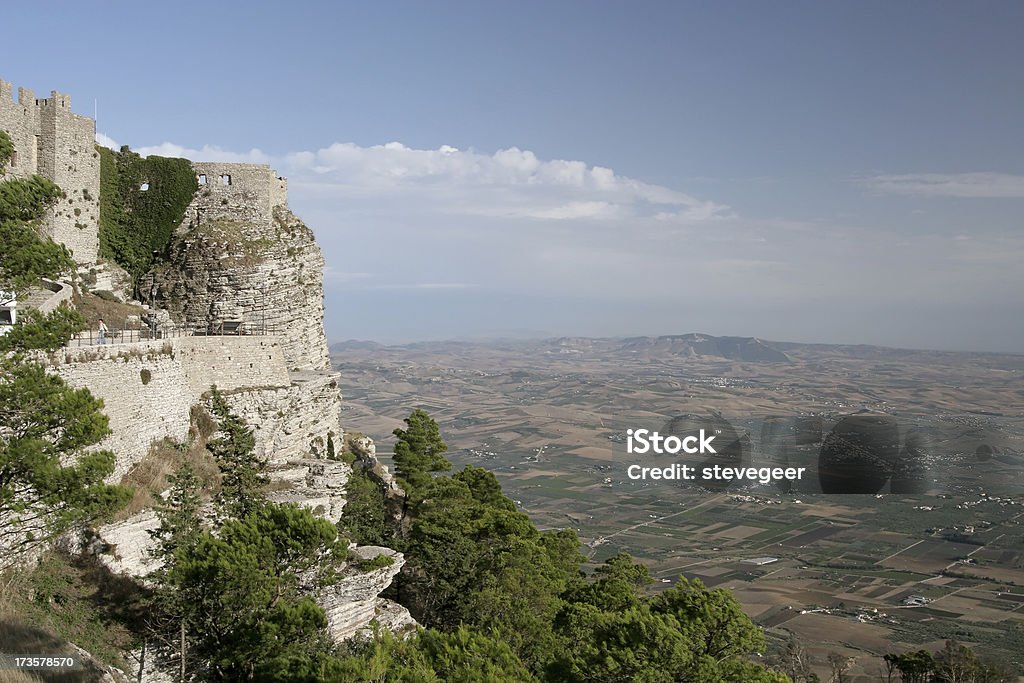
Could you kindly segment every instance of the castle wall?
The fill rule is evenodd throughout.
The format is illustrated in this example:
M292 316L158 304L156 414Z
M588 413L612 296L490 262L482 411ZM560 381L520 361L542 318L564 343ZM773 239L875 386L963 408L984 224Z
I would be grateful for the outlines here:
M99 197L100 189L100 160L95 148L95 123L92 119L72 113L70 96L53 91L50 98L37 99L32 91L20 88L17 103L13 97L13 86L8 82L0 80L0 128L7 132L15 147L16 158L7 170L16 177L28 177L37 174L50 179L63 189L67 196L51 211L44 222L44 232L54 240L64 244L72 251L74 259L80 265L95 264L98 256Z
M214 384L228 395L229 404L243 400L250 389L257 392L291 391L292 383L285 366L279 340L274 337L188 337L172 340L68 349L54 369L72 386L89 388L93 395L103 400L113 434L101 444L115 452L117 466L110 480L116 481L145 456L154 442L167 438L182 441L188 436L191 407L201 402L203 394ZM275 448L278 443L290 446L287 455L299 455L298 442L308 443L319 435L319 429L302 432L305 421L301 415L289 416L294 436L282 437L277 434L278 424L256 431L260 454L277 457ZM322 411L326 407L314 399L308 410ZM293 398L290 403L300 407L304 402ZM317 413L315 420L327 419Z
M223 393L252 388L277 388L290 386L290 380L282 351L281 338L271 336L238 337L221 336L217 337L192 337L175 340L174 346L175 352L179 353L190 389L197 399L214 385Z
M206 220L226 219L234 221L244 221L259 224L269 224L273 216L273 207L287 205L287 181L281 177L268 165L214 162L197 162L193 164L199 184L199 190L187 210L183 223L183 231Z
M36 138L42 133L39 112L33 92L19 88L19 99L15 102L12 83L0 80L0 129L7 132L13 143L16 157L5 171L16 177L29 177L40 172L38 155L39 144Z
M188 437L191 407L195 397L187 381L180 357L165 349L161 342L135 345L131 356L126 349L98 351L68 352L73 361L63 363L56 368L58 373L70 386L88 388L94 396L103 400L112 433L101 445L115 453L115 469L109 480L116 482L137 462L145 456L154 442L167 438L182 442ZM142 383L143 369L151 373L148 384Z

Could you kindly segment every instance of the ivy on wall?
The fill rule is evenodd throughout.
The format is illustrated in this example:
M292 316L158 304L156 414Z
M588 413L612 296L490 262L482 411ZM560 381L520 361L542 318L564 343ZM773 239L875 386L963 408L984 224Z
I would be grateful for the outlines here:
M0 174L3 174L5 165L12 159L14 152L14 146L8 135L5 131L0 130Z
M143 158L125 146L117 152L99 146L101 164L100 225L100 254L124 267L137 280L154 264L154 252L158 257L166 251L175 230L181 223L186 210L199 186L191 163L186 159L151 156Z

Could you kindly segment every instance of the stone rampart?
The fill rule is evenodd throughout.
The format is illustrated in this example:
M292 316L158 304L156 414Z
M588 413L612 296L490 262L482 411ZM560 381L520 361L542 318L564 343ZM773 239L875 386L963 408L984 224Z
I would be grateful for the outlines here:
M9 134L16 154L6 170L15 177L44 176L62 188L67 195L51 210L44 223L44 232L71 250L75 261L82 266L97 262L100 182L100 161L95 146L95 120L71 112L71 97L53 90L49 98L37 99L32 91L19 87L18 100L14 100L12 83L0 80L0 128Z
M57 360L55 371L73 386L89 388L93 395L103 400L113 434L101 445L114 451L117 459L112 481L118 480L147 453L154 442L167 438L183 441L188 435L191 407L201 402L212 384L223 390L234 408L252 418L264 413L284 415L268 425L255 422L258 450L267 457L296 457L310 452L309 445L330 431L340 433L340 403L336 381L330 378L316 386L316 391L307 392L305 383L294 383L285 365L279 337L242 337L187 337L170 340L68 349ZM333 418L329 412L336 404L338 409ZM329 395L332 383L335 396Z

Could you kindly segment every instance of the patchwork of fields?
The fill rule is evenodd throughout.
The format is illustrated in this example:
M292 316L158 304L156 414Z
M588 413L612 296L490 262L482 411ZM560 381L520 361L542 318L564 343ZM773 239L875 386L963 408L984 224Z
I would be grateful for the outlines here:
M829 651L856 658L855 673L862 680L878 680L879 654L956 639L1011 661L1024 672L1024 370L1021 356L899 351L866 347L778 345L791 359L786 363L750 362L703 356L634 357L544 341L496 344L425 344L402 347L336 346L332 357L342 374L346 424L374 438L383 457L390 451L390 433L413 408L422 407L438 420L456 466L472 463L495 471L508 494L543 528L575 528L595 564L623 549L647 564L660 589L683 577L732 590L776 645L794 633L822 666ZM927 433L927 494L825 495L812 482L786 494L771 485L711 492L669 483L628 481L621 458L623 434L628 427L658 428L677 414L707 415L713 411L743 434L747 457L756 462L771 457L760 439L765 418L812 417L828 425L859 411L896 416L903 434ZM809 467L816 467L817 445L805 449Z

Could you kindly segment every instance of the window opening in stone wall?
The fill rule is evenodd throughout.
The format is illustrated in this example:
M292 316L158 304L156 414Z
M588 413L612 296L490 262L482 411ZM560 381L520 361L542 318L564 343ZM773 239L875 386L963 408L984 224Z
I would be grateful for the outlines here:
M225 174L221 176L221 184L224 186L230 186L231 184L231 176L227 174Z
M198 179L198 184L201 186L207 185L207 175L205 174L199 174Z

